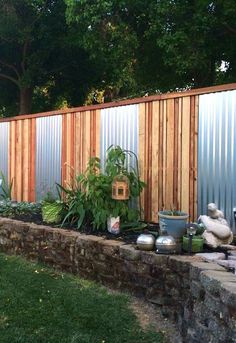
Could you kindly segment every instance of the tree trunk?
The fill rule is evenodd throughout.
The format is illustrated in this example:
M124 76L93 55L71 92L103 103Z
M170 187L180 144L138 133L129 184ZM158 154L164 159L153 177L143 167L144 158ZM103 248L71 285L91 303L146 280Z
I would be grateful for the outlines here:
M33 92L32 88L28 87L25 87L20 89L20 109L19 114L27 114L31 113L32 97Z

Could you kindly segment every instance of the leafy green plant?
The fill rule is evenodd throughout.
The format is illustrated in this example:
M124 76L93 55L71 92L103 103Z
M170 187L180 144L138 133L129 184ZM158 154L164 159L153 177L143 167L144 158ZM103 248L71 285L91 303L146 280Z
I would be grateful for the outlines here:
M49 223L60 223L62 219L64 207L65 207L63 202L59 195L59 199L56 199L54 195L50 192L47 192L46 195L42 201L42 217L44 222Z
M7 179L3 173L4 172L0 171L0 179L2 180L0 189L1 189L0 193L0 197L5 200L11 200L12 198L13 178L9 184L7 180Z
M24 215L30 215L39 214L41 210L41 204L39 203L18 202L13 202L9 200L7 201L2 201L0 204L0 214L1 216L13 218L17 216Z
M85 201L86 203L85 193L81 191L80 178L80 176L78 176L73 183L73 186L69 187L66 188L59 184L57 184L57 186L61 194L63 194L64 202L64 209L62 217L62 222L61 226L67 224L71 226L76 226L77 229L80 229L82 225L85 218L86 211L85 210Z
M119 201L112 199L112 183L115 176L122 174L128 177L131 197L133 198L138 197L144 186L144 182L140 181L138 175L134 169L129 170L127 163L127 154L119 147L109 147L107 154L107 158L105 164L105 173L102 172L101 168L100 159L96 157L90 158L86 171L82 174L76 177L73 186L66 188L58 185L60 189L64 194L64 202L65 200L67 214L65 216L62 224L68 223L73 226L75 223L78 229L85 223L91 223L94 229L105 229L106 227L107 218L111 216L115 217L120 216L122 223L138 221L140 214L138 208L132 208L129 201Z

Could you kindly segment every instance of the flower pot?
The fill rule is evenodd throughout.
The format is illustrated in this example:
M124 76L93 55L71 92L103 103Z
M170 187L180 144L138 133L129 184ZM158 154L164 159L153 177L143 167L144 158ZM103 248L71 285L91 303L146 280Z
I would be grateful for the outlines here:
M159 211L158 213L159 219L159 223L160 227L163 227L167 231L169 235L173 236L176 239L180 239L185 233L186 235L186 223L188 219L189 215L183 212L180 211L174 212L178 215L173 215L169 214L169 211Z
M110 233L115 234L119 234L120 232L120 219L119 215L118 217L112 217L110 216L107 220L107 228Z
M203 246L204 240L202 237L197 236L193 236L192 241L192 247L191 251L194 253L201 252L203 250ZM189 237L185 236L183 236L183 244L182 246L184 251L188 252L189 246Z

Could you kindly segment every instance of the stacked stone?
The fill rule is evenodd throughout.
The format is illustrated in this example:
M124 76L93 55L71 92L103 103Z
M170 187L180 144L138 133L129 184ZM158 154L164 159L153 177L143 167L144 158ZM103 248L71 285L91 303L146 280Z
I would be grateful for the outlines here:
M138 251L135 246L125 244L119 241L107 240L103 238L90 235L84 235L77 232L60 229L56 229L7 219L0 219L0 247L1 251L12 254L21 254L30 259L40 261L64 271L78 274L87 279L92 279L112 288L126 291L149 301L161 307L163 314L175 320L183 337L183 342L194 343L200 342L225 343L231 343L236 342L236 276L214 262L203 262L200 257L158 255L153 252Z

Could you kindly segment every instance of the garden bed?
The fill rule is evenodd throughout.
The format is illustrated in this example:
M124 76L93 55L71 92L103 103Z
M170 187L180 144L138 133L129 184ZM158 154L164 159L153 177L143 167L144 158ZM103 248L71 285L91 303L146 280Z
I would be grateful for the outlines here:
M137 238L143 230L141 229L136 231L131 229L126 230L122 230L119 234L114 234L110 233L107 229L101 230L92 229L91 226L85 226L80 228L79 232L86 235L92 235L104 238L108 240L114 240L121 241L132 244L136 243ZM43 221L41 213L34 213L32 214L19 214L12 217L10 219L21 221L27 223L32 223L49 227L68 230L78 232L75 226L64 225L62 228L60 224L49 224ZM158 224L147 224L147 229L155 230L157 234ZM7 218L9 217L4 217Z
M86 278L95 280L114 289L127 291L143 298L161 308L163 314L173 318L176 322L186 342L190 343L203 342L236 342L236 277L217 264L204 262L199 258L192 256L174 256L158 255L153 252L145 252L137 250L134 246L120 241L108 240L103 237L82 234L77 232L11 220L1 218L0 223L0 249L4 252L12 254L22 254L33 260L38 260L60 269L74 273Z

